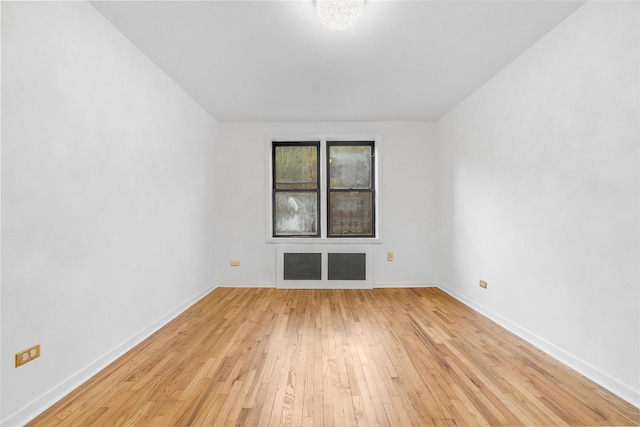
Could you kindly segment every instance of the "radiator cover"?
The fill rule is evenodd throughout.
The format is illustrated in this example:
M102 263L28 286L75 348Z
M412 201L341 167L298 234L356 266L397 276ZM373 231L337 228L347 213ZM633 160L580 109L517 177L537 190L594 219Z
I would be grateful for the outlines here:
M314 245L300 245L282 246L277 249L276 288L323 289L373 289L372 249L366 246L344 245Z

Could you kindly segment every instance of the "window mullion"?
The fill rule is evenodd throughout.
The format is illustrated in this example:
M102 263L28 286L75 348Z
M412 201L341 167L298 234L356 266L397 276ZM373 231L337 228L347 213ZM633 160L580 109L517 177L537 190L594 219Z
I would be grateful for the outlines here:
M319 191L320 199L320 204L321 204L319 213L321 232L320 231L321 238L326 238L328 235L327 231L328 229L328 190L327 179L328 175L327 162L327 143L326 139L320 140L320 164L319 173L320 187Z

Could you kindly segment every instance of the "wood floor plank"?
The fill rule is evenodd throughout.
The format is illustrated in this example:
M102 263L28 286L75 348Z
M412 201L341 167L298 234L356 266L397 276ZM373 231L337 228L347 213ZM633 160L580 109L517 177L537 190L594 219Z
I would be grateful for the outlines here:
M640 425L640 411L436 288L355 290L296 290L219 288L29 423L28 426L332 426L591 425Z

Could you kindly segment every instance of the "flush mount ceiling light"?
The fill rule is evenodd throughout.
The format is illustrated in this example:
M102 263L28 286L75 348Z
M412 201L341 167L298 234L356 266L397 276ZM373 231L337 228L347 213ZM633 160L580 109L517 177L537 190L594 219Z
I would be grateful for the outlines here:
M362 12L364 4L364 0L315 0L315 4L318 15L323 24L332 29L346 29L355 23L360 16Z

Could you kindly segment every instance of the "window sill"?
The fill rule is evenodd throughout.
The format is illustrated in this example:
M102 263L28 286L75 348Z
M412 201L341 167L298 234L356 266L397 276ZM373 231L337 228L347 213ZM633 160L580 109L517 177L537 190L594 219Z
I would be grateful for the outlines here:
M325 238L327 237L319 238L308 238L304 237L296 238L295 237L291 238L281 237L283 238L266 238L266 244L285 244L289 245L293 244L298 245L316 245L321 244L325 245L329 244L333 245L352 244L366 245L373 244L382 244L382 239L378 237L372 238L367 237L355 238Z

